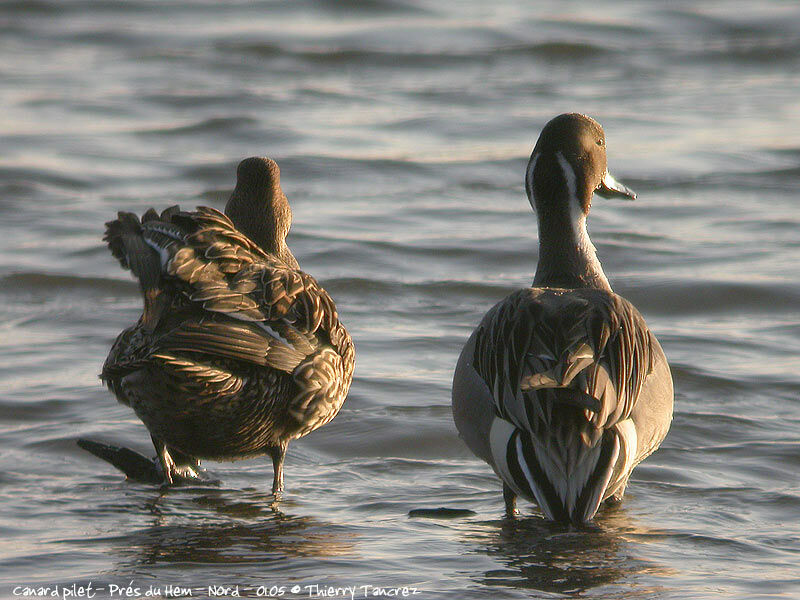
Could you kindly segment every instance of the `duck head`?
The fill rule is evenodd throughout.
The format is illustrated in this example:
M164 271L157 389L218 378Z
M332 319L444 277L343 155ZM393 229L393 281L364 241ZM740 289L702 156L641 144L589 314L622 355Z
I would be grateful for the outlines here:
M633 200L637 197L634 192L614 179L608 171L605 138L602 126L592 118L578 113L570 113L557 116L545 125L534 148L526 170L526 191L530 202L537 212L548 212L551 203L568 201L575 204L571 209L580 211L584 216L588 214L593 194L596 193L607 198L615 197Z
M292 221L292 213L288 201L281 188L280 181L280 170L276 162L267 157L252 157L242 160L238 166L236 187L226 205L225 212L239 231L243 233L267 252L279 257L290 266L298 268L297 262L284 242Z
M593 287L611 290L610 285L596 256L596 251L588 236L586 222L594 192L606 197L635 198L635 193L615 180L608 172L604 131L598 122L582 114L571 113L557 116L545 125L534 148L526 169L525 184L528 198L537 215L539 234L539 262L533 284L541 286L573 288L578 287Z

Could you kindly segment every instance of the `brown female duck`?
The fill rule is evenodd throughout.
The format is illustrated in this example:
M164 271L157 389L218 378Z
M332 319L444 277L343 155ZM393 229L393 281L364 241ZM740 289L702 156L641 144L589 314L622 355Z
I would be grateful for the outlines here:
M285 241L291 222L291 209L281 189L278 164L267 158L248 158L238 165L237 184L224 213L203 206L190 213L171 207L159 214L150 209L141 217L123 212L107 225L105 239L113 255L138 278L144 299L144 312L136 324L123 331L114 343L100 375L120 402L131 407L150 432L158 457L159 473L155 476L150 462L131 451L80 440L81 446L121 468L131 477L144 480L160 479L167 483L198 477L199 459L234 460L269 454L274 466L273 493L283 490L283 465L287 444L329 422L341 408L351 384L354 366L354 345L338 317L334 302L314 278L300 270Z

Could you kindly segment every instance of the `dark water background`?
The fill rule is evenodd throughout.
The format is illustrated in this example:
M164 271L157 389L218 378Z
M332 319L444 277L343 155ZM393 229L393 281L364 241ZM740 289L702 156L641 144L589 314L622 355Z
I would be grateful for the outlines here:
M208 596L207 585L237 586L244 596L286 585L282 598L314 598L312 585L361 586L418 588L417 598L800 598L800 227L800 6L779 0L561 3L406 0L336 0L279 2L18 0L0 2L0 597L13 598L15 586L73 586L119 586L192 588L193 597ZM75 446L77 436L119 442L150 453L147 433L129 409L115 403L96 378L112 339L141 311L137 288L100 243L104 223L118 211L174 204L224 206L240 158L257 154L278 159L295 218L289 242L301 264L330 290L357 344L357 369L349 399L334 422L291 446L287 466L287 498L271 509L269 460L207 464L223 485L172 489L131 483ZM598 532L578 532L546 524L527 506L524 519L505 521L497 478L457 438L448 408L451 375L460 347L483 313L506 293L530 283L536 262L536 230L522 186L523 165L544 122L570 109L592 114L606 126L611 170L640 194L637 203L596 200L589 228L613 287L640 307L670 357L676 388L675 423L661 450L637 469L623 506L597 516ZM473 510L474 516L450 520L409 519L408 510L441 506Z

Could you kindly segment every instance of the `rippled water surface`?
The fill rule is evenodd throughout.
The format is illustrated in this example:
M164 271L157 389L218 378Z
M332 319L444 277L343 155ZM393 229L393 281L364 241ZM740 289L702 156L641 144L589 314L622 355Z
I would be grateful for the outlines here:
M558 3L401 0L263 2L18 0L0 2L0 596L12 598L25 586L58 591L91 584L107 598L113 584L147 590L209 596L208 586L238 586L241 595L320 598L312 586L355 586L355 597L409 586L422 598L800 598L800 315L798 187L800 176L800 7L780 0ZM116 403L96 378L112 340L141 310L137 287L101 244L103 223L117 212L172 204L224 206L240 159L258 153L278 160L295 219L289 242L302 266L330 290L357 345L357 370L348 401L335 421L289 447L286 500L272 507L268 459L206 465L222 484L171 489L133 483L75 446L81 436L120 443L150 454L147 432L129 409ZM530 284L536 263L536 224L522 187L524 165L541 127L552 115L571 110L590 113L606 127L611 170L640 194L637 203L595 200L589 230L614 288L639 306L670 358L676 389L675 423L661 450L637 469L623 505L599 514L595 531L576 531L545 523L530 506L517 521L504 520L498 479L458 439L449 413L450 380L459 349L485 310L512 290ZM410 510L441 507L475 511L454 519L409 518Z

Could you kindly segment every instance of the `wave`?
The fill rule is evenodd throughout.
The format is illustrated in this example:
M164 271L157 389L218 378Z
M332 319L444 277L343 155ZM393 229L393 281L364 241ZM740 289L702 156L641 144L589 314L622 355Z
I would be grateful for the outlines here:
M122 292L133 293L138 293L138 288L136 282L107 278L44 273L40 272L19 272L0 277L0 294L13 294L31 292L54 294L61 292L89 292L118 293Z

